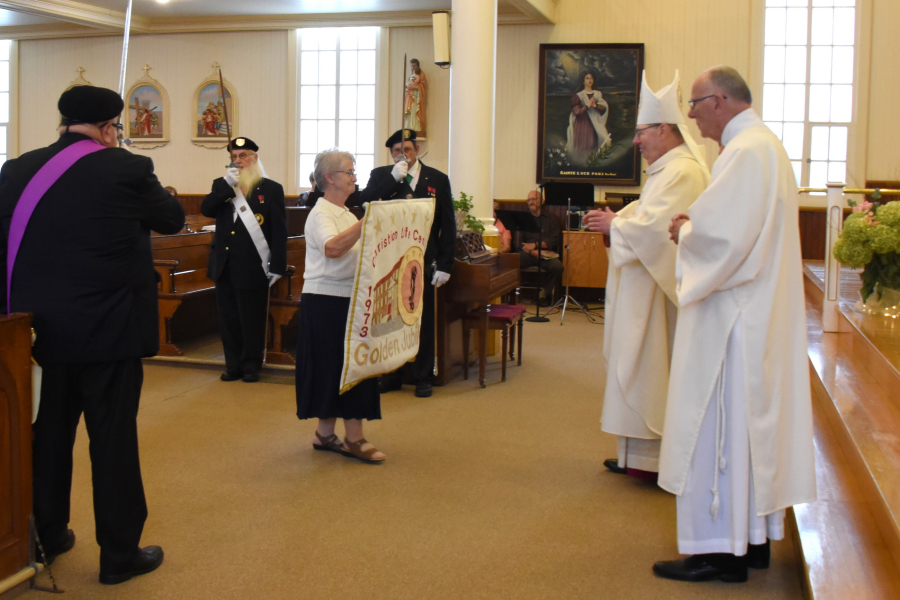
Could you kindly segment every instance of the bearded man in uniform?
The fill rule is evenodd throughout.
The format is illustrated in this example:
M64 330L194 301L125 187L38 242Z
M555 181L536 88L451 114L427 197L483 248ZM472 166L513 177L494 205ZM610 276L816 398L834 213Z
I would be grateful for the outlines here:
M258 381L264 353L269 287L285 274L287 234L283 186L267 178L258 156L259 146L247 137L237 137L229 143L233 164L227 167L224 177L214 180L211 192L203 200L201 208L202 215L216 219L216 230L209 263L208 276L216 282L216 296L219 326L225 355L226 370L221 376L222 381L242 380L249 383Z

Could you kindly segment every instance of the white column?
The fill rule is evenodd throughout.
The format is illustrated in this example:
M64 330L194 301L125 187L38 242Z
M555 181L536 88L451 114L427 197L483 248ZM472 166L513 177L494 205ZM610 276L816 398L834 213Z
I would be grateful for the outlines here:
M450 44L451 66L450 86L449 153L448 170L454 195L458 198L460 191L474 197L473 214L486 225L485 235L496 234L493 224L494 138L495 83L497 16L497 0L452 0Z
M839 311L840 273L841 265L833 256L834 246L842 230L843 222L843 193L844 183L827 182L827 224L824 285L825 289L822 316L824 332L839 332Z

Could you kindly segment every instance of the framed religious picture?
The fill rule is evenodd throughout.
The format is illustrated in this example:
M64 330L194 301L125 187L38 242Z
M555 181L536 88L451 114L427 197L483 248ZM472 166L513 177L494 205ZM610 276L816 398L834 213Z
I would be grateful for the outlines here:
M125 136L132 140L133 145L143 148L152 148L166 145L170 141L169 120L170 105L167 93L160 83L149 75L150 67L146 64L143 68L145 74L133 84L126 95L126 116L121 120L125 125Z
M595 185L640 185L641 159L638 149L632 144L638 108L644 50L644 44L540 44L539 101L537 159L537 183L553 181L591 183Z
M191 119L191 141L196 145L211 148L222 148L226 146L229 140L229 125L232 138L236 136L238 117L238 100L232 85L227 79L223 79L224 89L220 85L219 65L214 63L212 73L200 84L195 92L193 101L191 105L192 112Z

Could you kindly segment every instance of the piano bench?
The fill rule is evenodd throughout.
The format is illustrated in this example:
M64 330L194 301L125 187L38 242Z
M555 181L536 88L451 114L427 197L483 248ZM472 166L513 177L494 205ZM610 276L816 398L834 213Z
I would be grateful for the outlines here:
M507 351L511 360L515 358L515 352L512 347L516 345L516 325L518 329L518 354L517 365L521 365L522 358L523 318L525 307L520 305L498 304L477 308L467 313L462 319L463 327L464 362L464 379L468 380L470 331L477 328L480 336L479 345L479 380L481 387L485 388L485 375L487 330L502 330L502 354L501 381L506 382L506 367ZM508 338L512 332L512 340Z

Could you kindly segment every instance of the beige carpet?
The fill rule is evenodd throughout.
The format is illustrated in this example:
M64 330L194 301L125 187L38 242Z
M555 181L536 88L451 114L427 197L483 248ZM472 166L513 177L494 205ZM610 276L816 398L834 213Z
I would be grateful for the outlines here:
M523 367L510 367L507 383L499 384L499 363L490 363L487 389L480 389L476 380L452 382L429 399L415 399L411 387L382 397L383 420L367 425L366 437L389 456L386 463L375 467L310 449L315 423L296 420L292 377L270 375L257 384L219 382L219 371L175 366L147 365L139 424L144 479L150 512L142 543L163 545L167 559L157 572L108 588L97 583L99 549L94 540L87 438L82 428L76 448L72 523L78 539L74 550L58 558L53 569L66 598L215 599L459 599L565 599L801 598L798 568L790 539L773 545L773 567L751 572L748 584L687 584L655 579L650 569L654 560L676 558L674 497L649 484L606 472L601 461L615 454L615 438L600 432L598 423L605 367L601 352L602 326L589 324L581 314L568 313L565 323L526 324ZM22 599L48 598L37 592L26 592Z

